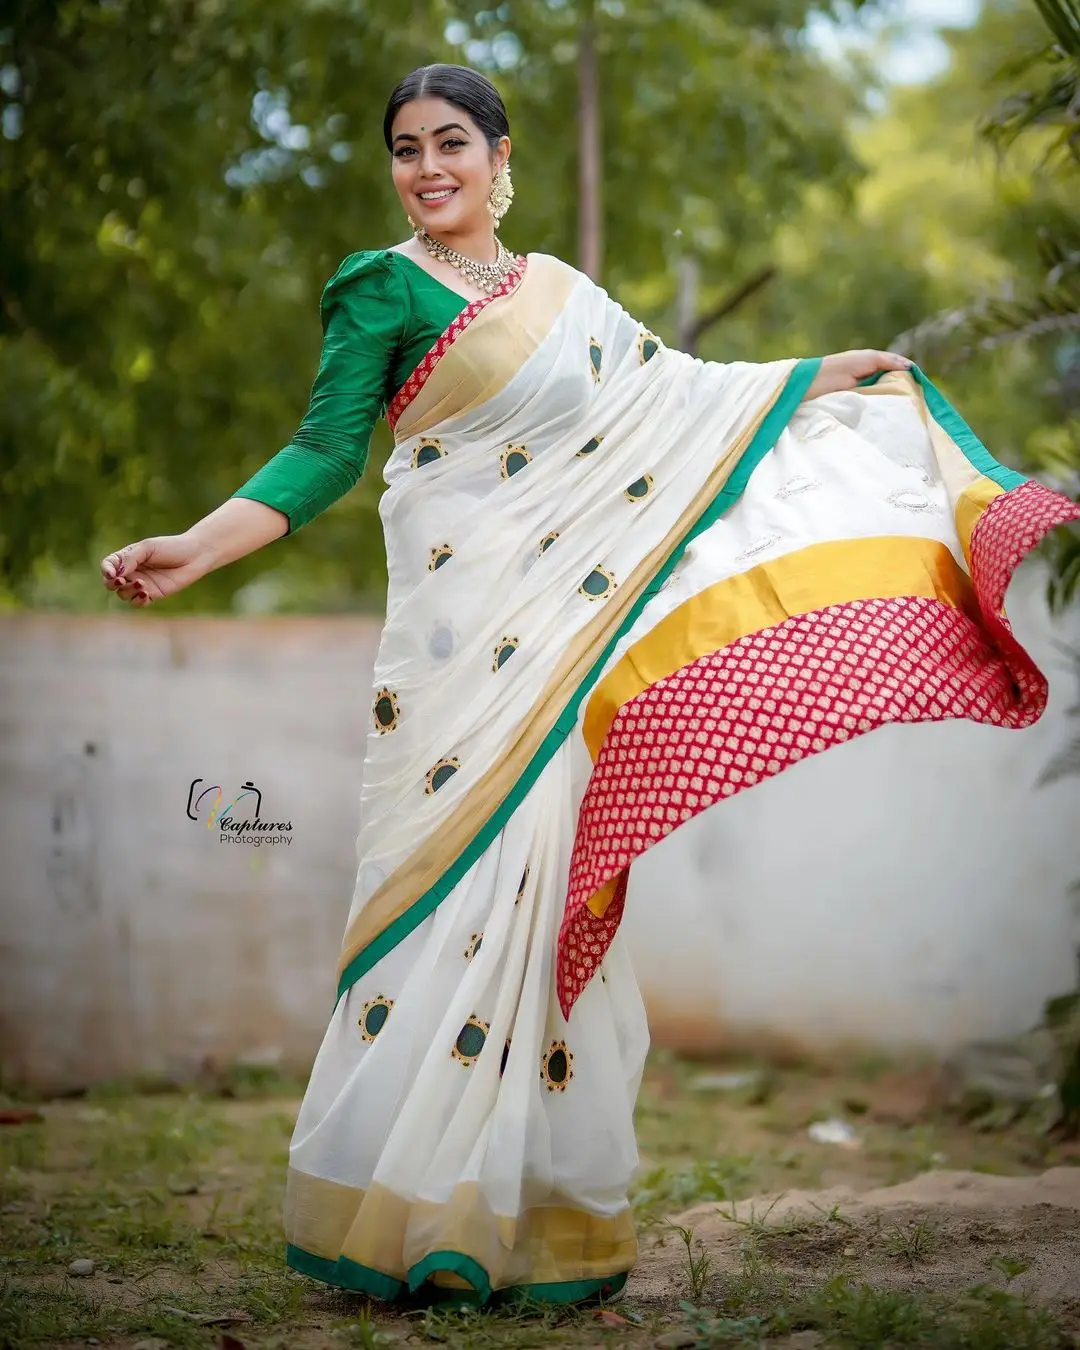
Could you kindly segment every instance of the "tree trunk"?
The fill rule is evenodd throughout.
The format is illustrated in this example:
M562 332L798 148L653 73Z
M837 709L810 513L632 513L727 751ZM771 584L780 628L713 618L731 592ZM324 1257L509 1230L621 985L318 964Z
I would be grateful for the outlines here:
M599 283L602 261L602 194L601 139L595 9L595 0L582 0L582 17L579 36L579 248L579 269Z
M676 326L676 341L678 349L691 355L696 355L697 331L697 308L700 285L700 261L695 255L687 253L679 260Z

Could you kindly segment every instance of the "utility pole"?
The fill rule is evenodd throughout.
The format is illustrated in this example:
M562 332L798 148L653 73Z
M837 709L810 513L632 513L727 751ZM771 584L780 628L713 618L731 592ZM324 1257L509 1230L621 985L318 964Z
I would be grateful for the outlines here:
M602 169L598 63L595 0L581 0L581 21L579 31L579 235L578 247L579 269L599 283L602 261Z

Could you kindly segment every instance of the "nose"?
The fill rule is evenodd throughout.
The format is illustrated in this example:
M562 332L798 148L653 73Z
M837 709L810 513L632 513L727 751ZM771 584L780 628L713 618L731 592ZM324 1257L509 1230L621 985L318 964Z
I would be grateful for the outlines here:
M441 169L438 164L438 158L436 148L429 143L421 147L420 158L420 170L422 177L431 178L441 177Z

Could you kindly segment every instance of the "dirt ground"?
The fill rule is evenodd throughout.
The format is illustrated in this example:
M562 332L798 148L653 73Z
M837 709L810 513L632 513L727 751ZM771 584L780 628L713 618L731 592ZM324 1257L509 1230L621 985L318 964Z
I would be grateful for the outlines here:
M219 1082L161 1096L116 1089L30 1107L37 1118L0 1127L0 1350L94 1346L101 1350L257 1350L315 1350L436 1343L462 1347L628 1346L868 1350L1063 1350L1080 1344L1080 1148L1054 1142L1035 1117L978 1128L941 1110L935 1099L933 1070L868 1063L825 1070L693 1064L659 1052L651 1058L637 1113L642 1159L634 1194L642 1251L623 1297L605 1308L561 1310L390 1309L286 1271L282 1258L280 1215L288 1142L298 1102L297 1084ZM69 1273L80 1258L95 1263L89 1276ZM830 1142L838 1119L846 1123L841 1140Z
M699 1205L671 1218L710 1253L717 1283L737 1273L748 1235L786 1275L802 1282L839 1272L880 1289L929 1289L953 1295L988 1281L996 1273L1007 1276L1013 1292L1074 1315L1080 1332L1080 1167L1059 1167L1029 1177L1006 1177L959 1171L934 1171L895 1186L858 1191L843 1187L759 1197L728 1205ZM686 1249L676 1235L668 1234L652 1242L632 1276L627 1294L636 1300L660 1302L678 1296L686 1283Z

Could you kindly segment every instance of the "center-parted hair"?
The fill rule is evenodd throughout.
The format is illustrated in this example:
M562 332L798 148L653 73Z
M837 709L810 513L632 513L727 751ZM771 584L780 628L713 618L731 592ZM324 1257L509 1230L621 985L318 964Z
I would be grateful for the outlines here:
M420 98L440 98L467 113L484 135L490 147L494 148L502 137L509 135L509 123L502 99L497 89L485 76L467 67L448 64L433 64L413 70L396 86L387 104L383 127L387 149L392 151L392 127L396 115L405 104Z

